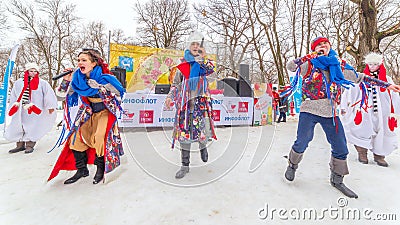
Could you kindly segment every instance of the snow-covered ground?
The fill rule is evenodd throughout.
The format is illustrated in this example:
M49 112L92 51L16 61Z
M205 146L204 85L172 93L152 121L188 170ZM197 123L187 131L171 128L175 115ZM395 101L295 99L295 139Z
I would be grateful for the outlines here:
M359 199L348 199L329 184L329 173L330 148L320 126L316 127L314 139L311 143L300 165L294 182L287 182L283 176L287 163L285 158L295 138L297 125L295 121L260 127L217 127L218 140L209 144L209 162L205 164L201 161L198 151L191 154L191 172L181 180L176 180L174 176L180 165L180 151L170 149L171 129L125 129L123 133L125 155L122 158L122 165L115 171L106 175L106 182L93 185L92 180L96 167L89 165L90 176L69 185L64 185L63 181L75 173L70 171L63 171L51 182L46 181L61 149L47 153L58 138L59 132L56 128L39 142L32 154L17 153L9 155L8 150L14 147L15 143L0 142L0 150L1 173L0 180L0 224L47 224L175 224L179 225L197 224L321 224L381 224L380 218L397 217L383 224L400 224L400 156L397 150L387 158L389 168L378 167L374 162L366 165L358 163L356 152L353 147L349 146L350 153L348 159L351 174L345 177L345 183L359 195ZM268 154L261 166L256 170L257 165L267 153ZM373 162L371 153L368 158Z

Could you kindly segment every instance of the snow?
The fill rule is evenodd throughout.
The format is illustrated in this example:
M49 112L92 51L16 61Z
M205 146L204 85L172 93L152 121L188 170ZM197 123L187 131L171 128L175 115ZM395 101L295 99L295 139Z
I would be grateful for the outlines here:
M218 127L216 131L218 140L210 143L209 149L209 162L205 164L201 161L199 152L191 153L191 170L182 180L176 180L174 176L180 165L180 151L170 149L171 129L152 128L148 129L143 128L125 129L123 133L125 155L122 158L122 165L115 171L106 175L106 182L95 185L92 182L96 167L89 164L90 175L73 184L63 185L64 180L73 175L73 171L63 171L50 182L45 182L62 148L55 149L52 153L46 153L56 141L60 131L54 127L52 131L38 142L32 154L17 153L9 155L8 150L14 147L15 143L0 142L1 149L0 156L1 165L0 188L0 224L175 224L312 224L316 223L333 224L380 224L378 220L335 218L338 213L352 209L360 211L371 210L370 216L374 219L378 212L385 215L396 214L396 219L400 221L400 198L399 185L400 156L398 150L386 158L390 166L386 168L377 166L369 153L370 164L365 165L358 162L355 148L349 145L348 162L351 174L345 177L345 183L359 195L359 199L348 199L329 184L329 171L330 149L321 127L317 125L314 138L306 152L293 182L286 181L283 175L288 161L282 156L287 155L295 139L297 122L292 120L286 123L257 127L236 126L230 127ZM320 218L324 209L337 209L330 215L325 211L324 218L308 220L302 219L295 220L290 216L307 209L315 209ZM250 165L254 166L261 162L266 152L268 156L258 169L249 174ZM384 224L398 224L398 221L389 221ZM343 207L338 206L338 201L347 205Z

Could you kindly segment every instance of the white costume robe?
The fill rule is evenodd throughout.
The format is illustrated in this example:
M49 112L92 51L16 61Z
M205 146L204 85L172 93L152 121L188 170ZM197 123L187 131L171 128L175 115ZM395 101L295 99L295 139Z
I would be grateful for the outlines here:
M28 114L28 112L21 103L18 110L11 118L11 121L5 131L4 136L7 140L15 142L22 141L29 141L36 142L54 127L57 114L56 110L57 108L57 99L55 94L49 83L44 80L39 78L39 84L37 89L31 91L31 102L43 111L38 115L34 113ZM10 95L10 101L9 110L17 100L24 86L24 82L22 77L15 82ZM48 109L53 109L55 110L51 115L48 111Z
M388 118L391 112L390 98L387 89L383 92L380 91L380 87L375 86L377 93L377 105L378 111L374 114L373 103L373 96L372 92L368 92L368 107L367 112L361 108L362 118L362 122L358 125L355 124L354 120L357 110L360 110L360 103L359 103L353 107L350 106L360 100L361 100L362 94L358 85L356 86L344 91L341 102L341 109L346 113L340 117L345 131L347 142L370 150L374 153L378 155L386 156L398 148L398 140L394 131L390 131L388 124ZM400 95L390 90L395 114L400 114ZM393 83L391 78L387 77L389 83Z

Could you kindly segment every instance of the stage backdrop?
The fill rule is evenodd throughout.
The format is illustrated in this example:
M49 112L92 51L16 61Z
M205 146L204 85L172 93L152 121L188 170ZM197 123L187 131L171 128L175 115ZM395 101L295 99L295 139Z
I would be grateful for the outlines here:
M168 110L164 105L166 95L156 94L141 94L127 93L124 97L122 106L125 113L119 120L119 125L122 127L169 127L173 126L175 119L175 106L172 102ZM249 97L225 97L222 95L212 95L213 115L215 125L252 125L253 117L253 98Z
M163 84L169 84L175 74L174 65L180 64L180 60L185 52L177 50L154 48L110 43L110 68L118 66L126 69L127 92L134 93L154 93L154 88L156 83ZM215 61L216 55L206 55Z

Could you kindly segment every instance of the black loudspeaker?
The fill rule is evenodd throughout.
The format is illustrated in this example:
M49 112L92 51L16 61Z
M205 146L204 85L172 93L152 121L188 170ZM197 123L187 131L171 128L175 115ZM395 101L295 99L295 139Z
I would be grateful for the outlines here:
M116 66L114 67L109 71L120 81L120 83L124 86L122 87L126 88L126 69L125 69L121 67Z
M170 85L168 84L156 84L155 89L155 94L168 94L170 90Z
M237 97L238 95L237 87L238 85L238 80L236 78L228 77L223 79L222 79L224 91L224 96L231 97Z
M240 97L253 97L253 92L251 87L249 83L246 81L242 79L241 78L238 82L238 93Z
M250 82L249 77L249 65L247 64L240 64L239 67L239 74L241 79L243 79L249 83L250 83L249 80Z

